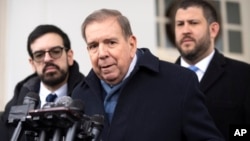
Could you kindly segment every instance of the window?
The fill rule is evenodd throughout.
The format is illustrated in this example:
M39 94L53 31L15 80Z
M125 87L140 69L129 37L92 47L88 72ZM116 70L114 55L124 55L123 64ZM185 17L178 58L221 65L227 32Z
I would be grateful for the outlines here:
M250 46L249 35L247 35L247 25L250 25L250 22L248 17L249 9L246 5L250 4L249 0L213 0L215 6L217 10L221 15L222 27L221 33L216 44L216 48L221 51L224 55L229 56L233 58L247 62L250 62ZM172 0L155 0L156 8L156 19L157 41L158 53L160 58L170 61L175 61L179 55L178 51L176 50L174 46L171 42L171 36L167 34L167 30L172 30L172 28L167 26L168 20L169 22L168 15L169 13L166 12L171 5Z

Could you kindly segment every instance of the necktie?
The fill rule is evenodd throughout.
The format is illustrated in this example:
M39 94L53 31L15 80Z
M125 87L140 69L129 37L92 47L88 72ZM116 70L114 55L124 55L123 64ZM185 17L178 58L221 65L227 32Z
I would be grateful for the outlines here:
M188 69L193 70L191 71L195 72L199 70L199 68L195 66L189 66Z
M49 94L46 98L46 102L54 102L57 97L57 95L55 94Z

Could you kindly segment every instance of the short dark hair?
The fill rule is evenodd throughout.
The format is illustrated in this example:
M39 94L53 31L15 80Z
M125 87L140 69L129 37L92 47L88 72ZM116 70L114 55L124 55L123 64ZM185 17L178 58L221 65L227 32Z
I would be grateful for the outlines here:
M108 9L99 9L101 10L97 10L90 14L84 21L81 28L82 30L82 35L85 41L86 41L86 37L85 32L86 26L91 23L97 21L103 21L108 18L112 17L116 19L122 30L124 37L126 38L133 34L132 31L129 20L124 16L118 10Z
M221 25L221 19L219 14L215 7L214 2L206 0L174 0L170 7L167 9L166 14L167 17L170 18L170 23L167 23L166 26L167 34L170 39L171 43L175 44L175 33L174 28L175 22L175 18L177 10L182 8L185 9L189 8L190 7L198 7L202 9L204 16L208 23L211 24L212 22L216 22L220 24L218 25ZM220 35L221 29L221 27L219 33ZM216 40L218 36L218 35L217 35Z
M219 24L220 20L219 16L213 4L210 2L206 0L183 0L177 5L175 13L176 15L176 11L181 8L186 9L190 7L196 6L202 8L203 12L204 15L208 23L211 24L213 22L218 22Z
M27 49L30 57L33 57L31 47L31 45L34 41L35 40L43 35L47 33L55 33L62 37L64 46L66 49L67 52L70 48L71 50L71 46L69 38L65 32L64 32L58 27L54 25L44 24L46 25L40 25L38 26L29 34L27 42Z

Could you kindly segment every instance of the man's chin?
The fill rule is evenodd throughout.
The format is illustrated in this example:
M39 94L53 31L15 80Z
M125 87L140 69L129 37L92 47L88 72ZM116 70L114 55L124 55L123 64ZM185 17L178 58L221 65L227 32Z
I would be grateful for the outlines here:
M57 79L59 78L47 78L42 80L44 84L45 84L49 86L55 86L59 84L60 83L62 82Z
M181 50L182 54L189 55L187 54L192 54L194 51L194 47L192 46L186 46L181 48L183 49Z

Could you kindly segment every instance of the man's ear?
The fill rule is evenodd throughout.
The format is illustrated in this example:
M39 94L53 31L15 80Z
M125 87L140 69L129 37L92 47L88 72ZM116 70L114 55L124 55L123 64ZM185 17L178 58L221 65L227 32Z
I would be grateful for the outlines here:
M220 26L219 23L215 22L212 22L210 25L210 29L209 27L210 32L210 36L214 39L218 36L220 30Z
M137 49L137 40L135 36L131 35L129 38L129 42L130 50L131 57L134 57L135 54Z
M29 58L29 62L31 66L33 71L34 71L35 73L36 69L34 62L32 58Z
M67 52L67 57L69 65L72 66L74 62L73 54L74 56L73 51L72 48L71 50L70 48Z

